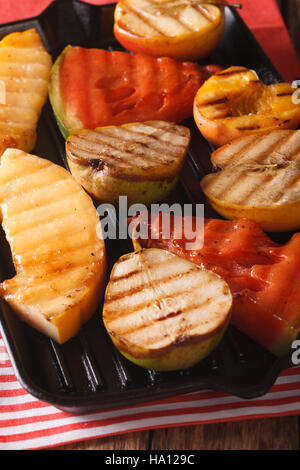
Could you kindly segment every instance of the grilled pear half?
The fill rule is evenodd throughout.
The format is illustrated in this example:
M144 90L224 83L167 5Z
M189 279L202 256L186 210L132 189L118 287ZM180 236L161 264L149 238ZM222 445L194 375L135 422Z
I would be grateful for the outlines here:
M300 130L279 130L248 136L237 139L215 151L212 156L213 165L222 170L206 175L201 182L201 187L211 205L219 214L228 219L248 218L257 221L265 231L275 232L299 230L300 226Z
M16 272L14 277L3 282L0 286L0 295L25 322L59 343L63 343L76 334L82 325L92 316L104 293L106 268L104 242L98 215L91 199L82 188L65 169L45 159L14 149L8 149L3 154L0 165L0 214L1 222L10 246Z
M70 136L66 143L66 154L69 167L71 172L74 177L98 203L109 203L117 205L119 201L119 196L127 196L129 204L142 203L147 205L164 199L176 186L190 140L190 131L186 127L163 121L151 121L142 123L134 123L117 126L112 126L80 131Z
M226 282L215 274L171 253L160 249L150 248L141 250L122 256L114 265L106 291L103 313L104 324L115 346L127 359L144 368L162 371L184 369L194 365L210 353L220 341L230 321L232 302L232 295Z
M0 156L8 148L17 148L29 152L34 148L36 140L36 129L41 110L47 99L50 73L52 65L52 60L35 29L30 29L23 32L15 32L4 37L0 42L0 88L1 92L0 109Z

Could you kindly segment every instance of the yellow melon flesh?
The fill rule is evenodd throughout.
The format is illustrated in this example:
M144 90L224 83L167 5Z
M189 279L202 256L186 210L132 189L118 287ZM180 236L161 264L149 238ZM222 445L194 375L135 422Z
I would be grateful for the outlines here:
M92 201L82 188L65 169L46 160L15 149L8 149L1 158L0 173L0 215L5 233L10 246L17 275L0 285L0 294L21 318L35 328L61 344L76 334L82 325L91 317L101 300L104 288L106 267L104 241L101 235L98 215Z
M18 148L28 152L33 149L36 141L36 127L43 106L47 99L49 78L52 65L52 60L35 29L31 29L26 31L9 34L0 41L0 151L0 155L8 148Z

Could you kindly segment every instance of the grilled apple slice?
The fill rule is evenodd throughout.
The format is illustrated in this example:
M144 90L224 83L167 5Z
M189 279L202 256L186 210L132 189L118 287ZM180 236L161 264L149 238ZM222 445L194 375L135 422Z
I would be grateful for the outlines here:
M217 275L169 252L154 248L141 250L122 256L113 268L106 292L103 312L104 324L114 344L124 356L141 367L157 370L176 370L190 367L209 354L219 343L229 323L232 304L232 297L227 283Z
M129 204L138 203L149 204L159 201L167 196L176 185L185 157L190 138L190 132L188 128L163 121L150 121L148 122L98 128L94 130L83 130L70 136L66 143L66 154L70 170L75 178L98 203L105 202L117 204L120 195L127 196Z
M48 86L50 73L52 65L52 60L42 43L38 34L34 29L30 29L23 32L18 32L10 34L3 38L0 44L0 81L3 94L0 106L0 155L9 147L18 148L28 152L33 149L36 141L36 130L37 124L42 108L46 101L48 94Z
M269 130L284 129L296 129L300 122L300 104L293 103L292 96L295 90L290 83L280 83L266 86L259 78L255 71L242 67L234 66L213 75L202 85L195 96L194 105L194 119L200 131L205 138L216 146L221 146L243 135L255 134Z
M246 136L235 140L231 143L218 149L212 156L212 161L221 171L205 176L201 182L201 186L210 203L214 209L227 219L233 219L248 218L260 223L264 230L274 232L299 230L300 226L300 130L277 130L250 136Z
M208 56L219 44L223 38L225 27L225 21L224 8L200 1L196 2L189 0L122 0L117 3L115 11L114 32L117 39L126 49L158 57L166 56L179 60L197 60Z
M296 130L287 130L283 129L281 130L266 131L258 134L252 134L235 139L229 143L216 149L211 156L211 162L216 169L221 169L233 166L255 164L283 164L295 160L300 157L300 131Z
M3 227L10 246L17 275L0 285L0 295L25 322L61 344L76 334L81 326L91 317L100 301L104 291L105 273L105 248L98 216L91 199L82 188L65 169L46 160L15 149L8 149L2 155L0 169L0 211Z

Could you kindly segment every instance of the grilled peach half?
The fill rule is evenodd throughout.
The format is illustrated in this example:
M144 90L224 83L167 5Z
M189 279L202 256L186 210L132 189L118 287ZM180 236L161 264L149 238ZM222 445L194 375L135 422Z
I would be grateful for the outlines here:
M116 4L114 23L114 34L118 41L128 50L158 57L166 56L179 60L197 60L206 57L217 48L223 37L225 28L225 22L224 7L210 4L194 2L190 0L122 0Z
M261 81L255 71L243 67L233 66L211 76L199 89L194 99L194 119L202 135L215 146L221 146L241 136L277 129L296 129L300 122L300 104L294 103L292 96L295 91L291 83L281 83L266 85Z
M150 121L143 123L136 123L98 128L94 130L83 130L71 135L66 142L66 154L70 170L73 176L98 203L110 203L118 206L119 196L127 196L128 204L138 203L147 205L164 199L176 186L190 140L190 130L186 127L163 121Z
M232 305L232 295L226 282L217 275L167 251L154 248L148 248L124 255L114 265L106 291L103 312L104 324L115 346L127 359L144 368L163 371L184 369L195 365L212 351L220 341L230 321Z
M265 231L274 232L300 230L300 130L277 130L255 135L245 136L235 140L231 143L216 150L212 156L213 165L222 170L203 177L201 187L212 207L225 218L230 219L248 218L257 221Z

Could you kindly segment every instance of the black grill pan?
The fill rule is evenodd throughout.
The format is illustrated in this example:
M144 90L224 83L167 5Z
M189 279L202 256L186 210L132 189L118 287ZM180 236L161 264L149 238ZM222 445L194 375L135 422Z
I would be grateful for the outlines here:
M65 411L77 413L109 409L134 404L201 389L211 389L226 392L242 398L250 399L263 395L271 388L281 370L290 364L288 358L278 359L231 326L217 349L208 357L196 366L186 371L158 373L142 369L130 363L119 354L113 346L102 324L101 307L91 320L83 327L78 335L61 346L29 327L18 318L2 300L0 316L1 332L16 375L22 386L32 395ZM39 17L0 26L0 37L14 31L20 31L35 27L54 60L67 44L121 50L112 33L114 5L97 6L70 0L54 1ZM226 7L227 27L224 39L218 49L206 62L223 66L240 65L255 69L265 83L275 83L282 79L236 11ZM170 198L170 202L183 202L206 203L200 190L199 181L203 175L210 171L210 154L213 149L201 136L193 122L192 118L183 123L190 127L192 135L190 149L180 182ZM66 167L64 142L56 124L49 101L44 108L39 122L37 143L33 153ZM0 235L1 278L5 279L14 275L9 246L2 231ZM107 240L107 252L110 269L119 256L133 249L130 241ZM205 217L220 217L206 205ZM280 241L285 241L289 235L279 236Z

